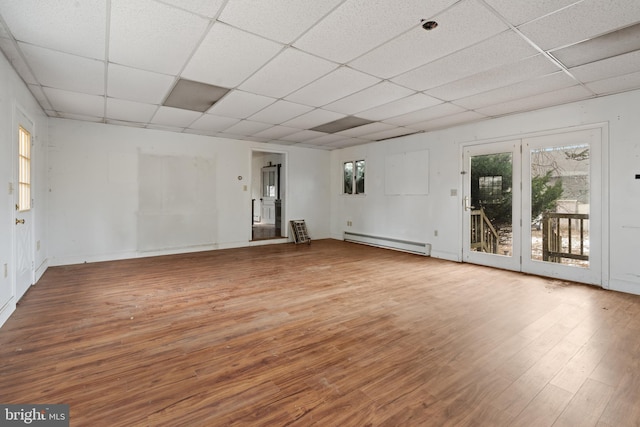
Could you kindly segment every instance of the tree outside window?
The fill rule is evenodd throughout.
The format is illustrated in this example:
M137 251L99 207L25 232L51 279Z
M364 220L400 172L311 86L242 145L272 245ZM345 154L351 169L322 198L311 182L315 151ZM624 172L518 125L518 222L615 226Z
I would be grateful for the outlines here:
M348 161L343 163L343 194L364 194L365 190L365 160L358 160L354 161Z

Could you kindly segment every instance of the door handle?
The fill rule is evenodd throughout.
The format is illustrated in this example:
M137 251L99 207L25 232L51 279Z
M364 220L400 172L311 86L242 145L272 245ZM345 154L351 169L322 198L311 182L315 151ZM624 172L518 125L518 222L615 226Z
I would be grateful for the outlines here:
M464 199L464 207L465 211L467 211L471 210L470 201L469 196L465 196Z
M25 223L25 219L17 219L17 217L15 221L16 225L19 224L23 224Z

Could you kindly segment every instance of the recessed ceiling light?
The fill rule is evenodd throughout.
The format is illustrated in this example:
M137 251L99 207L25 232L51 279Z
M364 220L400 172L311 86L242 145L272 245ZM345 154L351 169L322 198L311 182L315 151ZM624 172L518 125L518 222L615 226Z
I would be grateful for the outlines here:
M638 50L640 50L640 24L635 24L628 27L624 28L584 41L556 50L549 52L568 68L574 67L628 53Z
M428 20L430 21L424 20L421 20L422 24L422 28L428 31L435 29L438 25L439 24L435 21Z

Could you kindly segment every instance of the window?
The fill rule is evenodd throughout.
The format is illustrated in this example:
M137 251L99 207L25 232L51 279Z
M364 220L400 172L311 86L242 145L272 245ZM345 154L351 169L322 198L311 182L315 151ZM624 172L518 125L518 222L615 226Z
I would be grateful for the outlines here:
M27 130L20 126L18 134L19 138L19 142L18 159L19 163L18 168L18 202L17 209L20 211L27 211L31 209L31 135Z
M343 194L364 194L365 190L365 160L352 161L344 162L343 167Z
M502 176L486 176L482 177L479 177L479 198L481 203L488 204L500 203L502 196Z

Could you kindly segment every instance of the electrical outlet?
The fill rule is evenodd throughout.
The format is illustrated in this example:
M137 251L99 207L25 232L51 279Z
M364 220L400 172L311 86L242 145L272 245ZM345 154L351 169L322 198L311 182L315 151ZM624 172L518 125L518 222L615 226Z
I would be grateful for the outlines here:
M434 236L437 237L438 235L438 230L434 230Z

